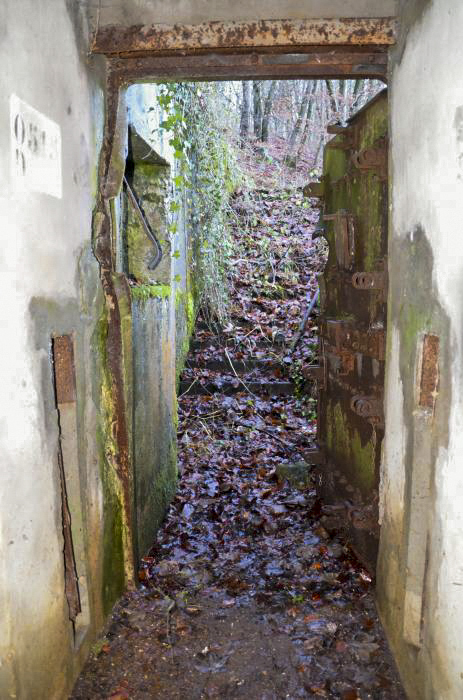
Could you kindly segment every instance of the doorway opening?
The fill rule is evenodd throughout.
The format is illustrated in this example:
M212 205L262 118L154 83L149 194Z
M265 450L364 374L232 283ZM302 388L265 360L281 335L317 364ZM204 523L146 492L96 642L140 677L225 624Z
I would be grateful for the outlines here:
M379 534L378 519L379 464L384 425L382 412L387 286L387 160L388 126L387 92L380 80L273 81L138 84L128 90L127 99L131 129L129 143L130 178L138 178L141 200L133 207L134 194L125 181L129 207L138 219L144 199L151 210L151 229L164 255L158 271L148 269L155 250L153 235L141 226L136 242L132 224L125 229L123 246L133 258L144 256L147 268L128 271L133 297L146 308L146 296L163 297L168 317L168 298L175 299L175 359L177 383L184 364L189 338L198 311L196 350L207 350L203 375L185 369L178 384L178 394L210 394L221 370L220 386L231 393L244 386L237 369L247 370L245 358L256 366L248 378L251 395L259 390L259 366L276 372L282 386L271 388L278 393L298 393L303 414L311 419L312 443L304 454L309 465L318 465L318 482L325 500L345 504L338 514L348 528L357 556L374 573ZM168 336L174 333L169 321L164 329ZM163 172L162 189L155 183ZM215 337L218 348L207 347Z
M385 319L384 262L387 225L387 185L385 179L387 132L387 97L378 84L330 81L272 81L138 85L128 90L132 179L171 162L170 181L156 210L163 215L151 228L170 265L170 286L154 277L130 276L135 315L153 318L170 369L167 347L174 307L177 313L175 358L178 372L180 485L156 542L140 563L141 596L123 602L123 608L139 615L140 641L150 625L156 628L157 642L143 643L144 653L159 656L158 642L174 655L157 665L156 682L163 697L278 697L270 692L288 690L296 697L358 697L357 692L374 686L381 697L399 699L402 693L374 608L371 592L374 551L369 550L376 513L375 488L382 426L375 401L383 378L379 342ZM90 670L110 685L128 647L123 641L110 656L111 681L104 660ZM127 184L124 205L147 212L153 194L138 186L136 203ZM143 421L134 433L135 452L149 431ZM146 465L135 457L136 482L143 482ZM175 688L169 690L172 657L178 671ZM136 505L140 527L149 509L141 509L142 492ZM130 229L122 227L123 249L130 247ZM73 697L89 690L85 673ZM134 672L123 673L130 686L138 688ZM136 108L152 94L152 104L142 113ZM152 256L153 240L143 254L146 263ZM158 408L166 399L165 392L157 393ZM203 134L193 118L208 124ZM188 349L188 329L197 331ZM156 480L165 489L166 470ZM343 672L338 667L339 654L345 654ZM370 245L369 235L374 224L376 237Z

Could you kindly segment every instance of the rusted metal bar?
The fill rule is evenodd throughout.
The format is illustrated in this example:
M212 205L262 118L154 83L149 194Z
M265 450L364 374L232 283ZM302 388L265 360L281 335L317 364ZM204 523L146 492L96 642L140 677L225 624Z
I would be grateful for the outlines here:
M76 394L75 371L73 345L73 341L71 335L55 336L52 341L56 399L57 404L71 403L76 401Z
M354 260L355 246L355 240L354 221L352 215L345 210L340 210L333 214L323 214L323 221L334 221L335 248L337 261L340 268L347 269L351 268Z
M439 354L439 336L428 334L423 337L423 344L421 362L421 377L420 386L419 405L430 410L434 410L435 402L437 396L439 376L438 366Z
M201 50L193 53L183 52L150 53L136 56L121 54L110 56L111 65L115 69L130 67L146 67L152 65L161 65L168 69L183 63L190 65L194 71L205 67L252 66L257 65L279 67L304 65L316 63L326 66L342 64L372 64L382 66L381 71L388 63L388 54L384 46L319 46L280 47L279 46L245 49Z
M120 76L114 76L108 69L106 92L107 98L106 119L102 149L100 153L99 187L93 221L93 250L100 267L100 278L106 302L107 320L107 333L105 339L105 354L111 391L111 427L103 437L111 444L111 451L107 450L108 466L117 481L123 520L123 542L124 570L127 586L133 586L135 581L135 563L133 542L134 534L134 522L132 485L133 481L133 468L130 444L129 412L126 401L124 342L122 328L123 309L130 303L130 287L125 276L115 274L112 250L112 224L110 208L110 199L119 193L122 182L125 158L124 153L126 129L126 109Z
M158 53L164 51L186 51L190 50L270 46L319 45L391 45L395 43L397 22L394 18L356 18L324 19L293 20L227 21L218 21L206 22L193 25L183 24L168 25L158 24L125 27L118 25L107 25L99 28L92 47L92 53L115 54L131 54L143 52Z
M362 47L321 47L310 48L298 47L289 53L283 53L281 48L276 47L275 53L269 53L270 48L246 53L241 52L188 54L163 56L156 54L146 56L110 58L110 74L119 77L120 82L130 83L140 79L211 80L260 78L265 79L275 78L322 77L374 77L385 81L387 72L387 53L383 47L366 50Z

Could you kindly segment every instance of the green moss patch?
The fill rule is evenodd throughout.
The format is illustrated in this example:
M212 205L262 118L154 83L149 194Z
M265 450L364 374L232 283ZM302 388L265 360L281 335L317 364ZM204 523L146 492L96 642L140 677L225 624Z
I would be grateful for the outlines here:
M164 299L170 298L171 294L171 287L168 285L152 285L145 284L141 285L138 285L131 287L132 299L144 302L151 298Z

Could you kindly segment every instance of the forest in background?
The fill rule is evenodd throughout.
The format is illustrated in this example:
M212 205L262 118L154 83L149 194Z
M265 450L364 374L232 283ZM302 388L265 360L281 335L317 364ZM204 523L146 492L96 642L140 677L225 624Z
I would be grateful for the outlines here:
M256 165L261 175L268 178L268 187L284 187L283 176L288 185L298 186L320 176L323 158L323 146L332 136L326 131L329 125L346 125L348 119L384 87L379 80L272 80L217 83L215 89L223 101L223 114L228 114L226 125L231 143L244 159L246 173Z
M240 226L254 226L260 218L264 192L283 197L298 190L302 202L302 186L319 178L322 174L324 145L332 136L326 128L331 125L343 125L385 86L378 80L266 80L261 81L188 82L160 84L157 100L164 116L159 126L175 152L176 170L174 179L177 200L171 204L174 219L186 191L187 213L196 253L192 269L196 282L197 307L201 306L205 316L224 325L228 318L229 293L233 283L233 261L240 258L236 203L247 211L245 217L240 216ZM271 223L262 221L261 239L286 234L286 227L275 232ZM170 228L174 236L177 229L175 220Z

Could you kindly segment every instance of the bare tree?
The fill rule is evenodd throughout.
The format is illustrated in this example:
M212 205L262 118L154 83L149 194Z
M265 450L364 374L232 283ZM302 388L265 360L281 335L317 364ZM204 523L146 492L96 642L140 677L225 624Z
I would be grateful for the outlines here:
M242 81L242 97L240 115L240 137L242 145L246 142L249 136L250 124L250 90L251 86L249 81Z
M285 153L284 161L288 167L296 167L300 159L309 160L317 168L320 164L325 143L329 137L326 131L327 125L336 121L346 125L351 115L372 98L381 87L378 81L360 79L352 80L327 79L309 81L300 79L298 80L246 81L235 84L230 101L235 115L232 121L243 145L252 138L260 142L268 142L267 150L280 159L282 147ZM264 152L261 146L255 150L256 155Z
M253 117L254 135L257 140L261 140L262 132L262 109L261 86L260 81L252 81L253 99Z
M316 90L316 84L314 83L312 88L311 95L311 99L308 100L308 106L304 126L303 126L298 149L296 155L296 163L300 159L306 145L309 136L313 131L314 123L314 119L316 104L315 96Z
M295 145L303 130L303 128L309 107L310 98L313 88L313 81L307 81L305 87L302 97L299 104L296 121L294 125L288 141L287 154L285 157L285 161L288 165L293 166L295 165L296 161L294 154Z
M277 85L277 81L273 80L270 84L264 103L264 107L263 111L261 133L261 139L263 142L268 141L269 133L269 122L273 104L273 100L275 92Z

